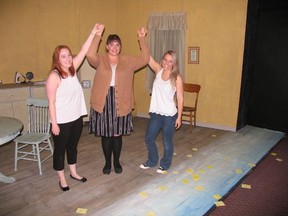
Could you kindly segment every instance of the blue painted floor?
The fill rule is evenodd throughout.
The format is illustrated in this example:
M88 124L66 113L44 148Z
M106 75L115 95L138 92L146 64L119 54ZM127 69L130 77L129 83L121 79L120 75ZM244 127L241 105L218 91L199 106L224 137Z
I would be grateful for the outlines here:
M215 203L219 199L231 190L271 149L283 136L283 133L249 126L247 126L234 133L230 133L219 138L200 150L194 149L187 153L188 160L177 167L174 167L165 174L161 174L161 178L156 178L147 184L140 187L138 191L129 195L105 209L101 209L97 214L102 212L106 215L129 216L200 216L205 214Z

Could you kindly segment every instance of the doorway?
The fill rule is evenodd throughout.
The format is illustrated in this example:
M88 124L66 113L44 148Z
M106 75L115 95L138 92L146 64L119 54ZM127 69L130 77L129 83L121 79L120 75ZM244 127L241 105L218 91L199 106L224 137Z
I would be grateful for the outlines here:
M249 0L248 4L246 34L241 91L239 109L237 126L237 130L248 124L253 126L275 130L284 132L288 132L288 39L288 2L284 0L273 1L269 0Z

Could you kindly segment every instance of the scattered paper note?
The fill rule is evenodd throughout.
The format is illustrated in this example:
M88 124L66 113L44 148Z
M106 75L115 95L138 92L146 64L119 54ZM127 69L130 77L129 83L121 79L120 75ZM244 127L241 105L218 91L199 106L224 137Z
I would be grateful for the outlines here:
M251 189L251 185L247 184L242 184L241 187L245 189Z
M207 165L206 168L211 169L214 167L211 165Z
M192 174L192 177L194 181L198 181L200 178L200 176L196 174Z
M273 155L271 156L276 156L278 154L274 152L273 152L269 154Z
M83 214L83 215L87 213L87 209L83 208L77 208L76 213L79 214Z
M174 151L173 155L177 155L176 151L175 153Z
M202 186L195 186L195 189L199 191L204 191L204 187Z
M282 162L283 160L284 159L278 158L276 158L277 161Z
M198 148L192 148L192 151L198 151Z
M178 173L180 172L176 171L171 172L176 175L176 174L180 174Z
M217 137L217 135L215 134L213 134L212 137Z
M201 169L199 169L198 172L203 174L204 172L205 174L205 170Z
M146 215L147 216L156 216L156 215L153 211L149 211Z
M257 166L256 165L252 163L249 163L248 166L253 167Z
M168 187L163 185L161 185L160 187L159 185L159 189L162 191L168 190Z
M193 169L189 168L188 169L187 167L186 172L191 173L193 173Z
M242 174L244 172L240 169L235 169L235 172L238 174Z
M218 194L214 194L213 197L217 200L221 199L223 197Z
M189 158L192 158L192 155L191 154L187 154L188 159Z
M182 182L184 184L188 184L189 182L189 180L187 179L183 179Z
M139 194L142 198L146 198L150 196L149 195L147 192L143 191L144 192L140 192Z
M222 201L218 201L216 202L215 203L216 207L220 207L225 206L224 202Z

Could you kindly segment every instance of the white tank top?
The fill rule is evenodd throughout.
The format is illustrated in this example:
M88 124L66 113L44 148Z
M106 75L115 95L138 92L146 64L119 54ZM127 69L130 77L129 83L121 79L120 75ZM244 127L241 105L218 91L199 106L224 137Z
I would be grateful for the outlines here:
M174 116L177 112L176 104L175 103L174 98L176 90L176 88L172 85L170 80L164 81L166 80L162 80L161 75L162 77L163 68L156 76L156 77L153 84L152 95L149 112L167 116Z
M79 82L77 76L77 75L72 76L74 77L70 76L64 79L61 79L60 85L58 87L56 93L56 103L55 101L56 111L57 123L66 123L71 122L78 119L79 117L87 114L87 111L83 92L82 87Z

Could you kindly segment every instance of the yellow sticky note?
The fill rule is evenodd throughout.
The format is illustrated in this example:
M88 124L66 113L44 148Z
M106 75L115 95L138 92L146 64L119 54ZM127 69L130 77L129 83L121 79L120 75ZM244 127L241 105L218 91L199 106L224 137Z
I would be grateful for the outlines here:
M206 168L211 169L214 167L211 165L207 165Z
M276 158L277 161L282 162L283 160L284 159Z
M83 215L87 213L87 209L83 208L77 208L76 213L79 214L83 214Z
M203 174L204 172L205 174L205 170L201 169L199 169L198 172Z
M198 181L200 178L200 176L196 174L192 174L192 177L194 181Z
M176 174L180 174L178 173L180 172L176 171L171 172L176 175Z
M217 135L215 134L213 134L212 137L217 137Z
M162 191L168 190L168 187L163 185L158 187L160 188L159 189Z
M140 192L139 194L142 198L146 198L150 196L149 195L147 192L143 191L144 192Z
M147 216L156 216L156 215L153 211L149 211L146 215Z
M214 203L216 204L215 205L218 207L226 206L225 205L223 201L218 201Z
M192 148L192 151L198 151L198 148Z
M273 156L276 156L278 154L274 152L269 153Z
M204 191L204 187L202 186L195 186L195 189L200 191Z
M184 184L188 184L189 182L189 180L187 179L183 179L182 182Z
M238 174L242 174L244 172L240 169L235 169L235 172Z
M248 163L248 166L253 167L257 166L256 165L252 163Z
M191 173L193 173L193 169L189 168L188 169L187 167L186 172Z
M218 194L214 194L213 197L217 200L221 199L222 197Z
M192 158L192 155L191 154L187 154L188 159L189 158Z
M241 187L245 189L251 189L251 185L247 184L242 184Z

